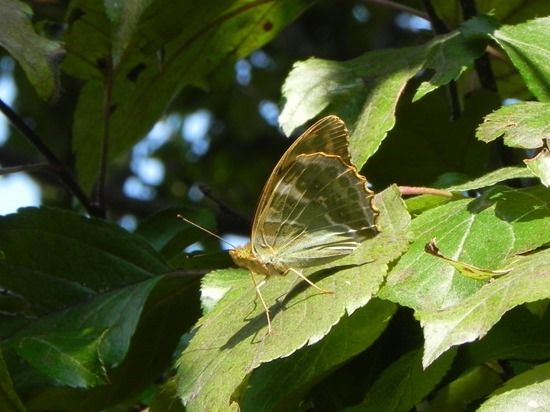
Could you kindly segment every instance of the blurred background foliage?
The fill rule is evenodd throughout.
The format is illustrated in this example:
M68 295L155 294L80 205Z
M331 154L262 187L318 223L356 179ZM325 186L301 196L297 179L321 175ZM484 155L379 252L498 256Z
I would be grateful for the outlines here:
M168 207L202 206L217 211L218 232L247 234L251 216L262 186L273 166L290 142L278 129L278 114L282 104L281 87L293 64L312 56L340 61L356 57L370 50L422 44L433 36L429 22L403 10L397 10L379 1L340 0L312 2L309 8L264 47L235 62L224 63L206 90L189 85L172 101L163 116L132 150L119 156L109 165L106 189L106 205L108 218L119 222L128 229L133 229L143 218ZM443 173L450 172L477 176L485 171L492 158L485 144L474 142L473 131L483 115L498 107L500 97L521 97L525 90L507 91L508 95L498 97L494 92L464 92L464 112L459 120L452 122L445 92L441 90L417 103L410 103L411 97L402 100L398 109L398 124L363 171L377 192L392 183L407 185L432 185ZM0 49L3 93L9 93L7 87L13 87L12 107L35 129L49 147L72 168L75 160L71 148L73 116L82 82L62 72L59 95L49 104L41 100L23 72L4 51ZM27 1L33 10L35 27L52 38L63 40L69 1ZM0 143L0 164L4 167L42 162L41 155L10 127ZM71 197L50 173L32 173L33 180L39 187L42 204L67 208L73 207ZM498 13L503 22L517 22L545 5L539 1L514 1L515 7L500 7ZM460 11L456 1L434 1L433 5L449 24L458 24ZM398 3L423 12L423 2L410 0ZM480 12L491 10L491 1L479 1ZM463 91L476 90L475 79L468 84L459 84ZM228 206L229 214L219 207L220 202ZM455 156L458 149L463 156Z

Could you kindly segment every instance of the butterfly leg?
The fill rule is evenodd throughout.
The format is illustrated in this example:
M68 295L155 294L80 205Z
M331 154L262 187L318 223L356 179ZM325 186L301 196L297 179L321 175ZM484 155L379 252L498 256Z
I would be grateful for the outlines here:
M329 293L331 294L335 292L333 291L321 288L311 281L300 272L298 270L291 268L289 268L290 270L306 282L311 286L323 293Z
M265 283L265 278L262 282L258 283L257 283L255 278L254 273L250 272L257 296L258 296L264 308L265 313L267 318L268 328L267 334L271 336L272 329L271 324L271 320L268 307L264 300L262 295L260 289Z

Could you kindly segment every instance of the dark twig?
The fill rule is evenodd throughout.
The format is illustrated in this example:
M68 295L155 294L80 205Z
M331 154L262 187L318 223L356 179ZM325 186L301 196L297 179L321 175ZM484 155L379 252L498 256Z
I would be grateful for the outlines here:
M24 122L22 118L13 111L4 101L0 99L0 110L8 119L13 126L40 152L48 162L51 168L55 173L67 189L75 196L90 215L97 215L96 209L92 206L87 197L65 166L49 148L45 145L40 137Z
M48 163L36 163L38 164L33 164L17 166L10 167L0 168L0 175L4 175L11 174L19 172L27 172L48 171L52 170Z
M433 29L436 34L444 34L449 33L449 29L443 20L439 18L430 0L422 0L423 6L428 16L428 19L431 23Z
M484 88L492 91L496 91L496 82L494 74L491 67L489 57L487 53L485 53L475 61L475 69L481 84ZM467 20L477 15L477 9L474 0L460 0L461 7L463 16L463 20Z

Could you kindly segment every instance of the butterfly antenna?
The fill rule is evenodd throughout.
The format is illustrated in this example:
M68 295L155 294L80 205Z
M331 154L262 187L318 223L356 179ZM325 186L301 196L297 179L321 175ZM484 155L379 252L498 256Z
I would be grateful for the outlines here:
M176 216L185 222L201 230L218 239L230 246L234 249L238 248L237 247L226 240L222 238L222 237L203 227L191 221L183 216L179 214Z

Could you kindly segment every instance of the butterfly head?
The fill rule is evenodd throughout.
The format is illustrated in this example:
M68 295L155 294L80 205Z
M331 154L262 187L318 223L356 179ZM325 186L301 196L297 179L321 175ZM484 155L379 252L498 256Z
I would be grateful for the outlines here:
M252 250L251 244L247 244L246 246L230 250L229 253L234 263L240 267L245 268L256 274L260 274L265 276L278 275L284 275L289 270L286 266L280 263L267 261L263 261L256 257Z

